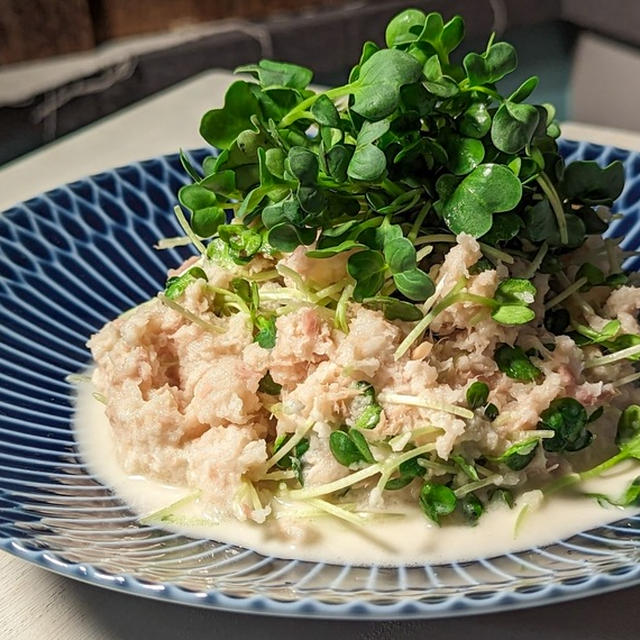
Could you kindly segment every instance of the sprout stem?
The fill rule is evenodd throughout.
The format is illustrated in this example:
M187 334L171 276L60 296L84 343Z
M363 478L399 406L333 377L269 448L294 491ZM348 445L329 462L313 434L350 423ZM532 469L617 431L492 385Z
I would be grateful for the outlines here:
M204 245L189 225L180 206L176 205L174 208L174 212L181 227L193 244L202 255L206 257L206 249Z
M561 244L568 245L568 231L566 219L563 207L558 194L553 184L547 175L543 171L536 179L548 199L557 221Z
M545 309L547 310L555 306L579 290L583 285L587 283L587 278L585 277L580 278L568 287L545 304Z

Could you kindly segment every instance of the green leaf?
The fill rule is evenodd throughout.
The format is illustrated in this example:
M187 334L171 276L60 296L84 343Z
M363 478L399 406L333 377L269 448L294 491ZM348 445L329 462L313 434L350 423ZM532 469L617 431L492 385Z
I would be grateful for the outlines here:
M487 244L494 246L507 242L516 237L522 226L522 220L519 216L511 213L498 214L493 216L493 221L491 229L482 237L482 241Z
M435 48L439 46L441 39L444 25L442 15L437 12L430 12L425 19L423 27L419 35L419 39L429 43Z
M341 253L357 248L366 248L365 245L353 240L344 240L342 243L321 249L318 249L307 251L306 256L310 258L321 259L332 257Z
M626 445L640 437L640 406L635 404L631 404L623 411L618 421L616 439L616 443L620 448Z
M468 406L473 410L485 406L487 403L489 392L489 388L486 383L479 381L474 381L468 388L466 392L466 399Z
M355 152L348 165L348 174L352 179L370 182L378 181L384 174L386 167L386 158L383 151L374 145L370 144Z
M181 187L178 193L179 202L190 211L194 211L203 208L217 206L217 200L216 195L209 190L197 184L192 184Z
M210 145L223 149L228 149L236 139L241 132L252 128L251 116L255 115L258 111L258 103L247 83L243 81L236 81L230 86L225 95L224 108L207 111L202 118L200 125L200 134Z
M396 286L402 294L411 300L418 301L423 301L432 296L435 291L435 287L433 282L429 275L419 268L414 268L409 270L394 274L393 279Z
M531 309L522 305L510 304L501 306L492 312L491 317L497 322L504 325L519 325L528 323L535 319L535 312Z
M532 92L534 91L538 84L539 80L538 76L532 76L526 80L509 96L508 101L515 103L519 103L527 99Z
M453 454L455 455L450 455L450 459L460 468L467 477L473 481L478 481L479 477L478 473L473 462L469 463L464 456L457 454Z
M331 433L329 439L329 447L335 459L344 466L349 466L363 460L362 454L357 445L348 434L343 431L337 430Z
M356 147L347 169L348 176L355 180L370 181L376 181L380 179L384 173L386 168L386 157L383 151L372 143L387 132L389 128L389 123L386 119L382 121L370 122L364 123L357 137Z
M261 234L248 227L238 224L223 224L218 227L218 235L228 248L230 257L237 264L247 264L253 257L262 248L262 238Z
M624 168L621 162L616 160L603 169L595 161L577 161L570 164L565 169L562 187L568 199L581 202L585 204L592 204L611 205L621 193L624 186Z
M426 19L425 13L417 9L408 9L398 14L388 23L385 33L385 41L388 48L404 46L416 41L419 37Z
M483 504L475 494L471 493L465 496L462 501L462 511L465 518L471 526L475 526L485 509Z
M529 359L521 348L516 346L512 347L502 343L495 351L494 358L499 369L510 378L525 382L531 382L537 380L542 373Z
M365 298L373 297L380 289L384 283L384 273L386 270L386 264L382 255L379 251L369 250L365 250L352 254L349 258L347 264L347 270L349 274L356 282L353 295L355 300L360 302Z
M545 198L526 210L524 218L524 228L527 235L530 240L536 243L547 241L554 246L560 244L560 238L556 218L548 200Z
M583 277L587 279L587 283L579 290L584 291L588 291L591 287L605 284L605 276L603 271L598 267L588 262L582 264L576 273L575 280L581 279Z
M479 237L488 232L491 227L493 214L511 210L519 203L522 196L522 186L518 179L506 166L490 163L480 165L462 180L450 198L446 201L443 212L446 223L455 234L465 232L475 237Z
M421 73L420 64L410 55L396 49L383 49L375 53L361 66L358 79L351 86L354 102L351 108L357 113L369 120L381 120L394 112L398 104L401 86L419 81Z
M263 349L271 349L275 347L276 341L276 331L275 316L257 316L255 319L255 323L258 330L254 338L254 342L258 343Z
M409 302L386 296L375 296L377 297L366 298L361 301L366 307L382 311L386 319L391 321L398 320L413 322L420 320L423 316L423 314L419 307Z
M424 63L423 72L426 79L424 84L428 91L441 98L449 98L459 94L459 86L455 80L443 72L440 59L438 55L433 55Z
M464 22L461 16L457 15L451 18L443 27L440 36L440 40L442 47L448 54L457 48L464 38L465 31Z
M436 191L440 199L445 202L451 198L457 187L461 182L460 178L451 174L442 174L437 180L435 185Z
M310 110L316 121L320 125L336 128L341 126L340 116L333 102L325 95L321 95L313 104Z
M358 79L360 71L361 66L375 53L381 49L375 42L369 41L365 41L362 47L362 50L359 62L356 66L353 67L349 75L349 83L354 83Z
M416 251L414 246L406 237L392 239L384 245L384 256L388 266L393 274L415 269L416 267Z
M375 459L372 454L366 439L356 428L349 429L348 435L355 445L359 452L362 460L369 463L375 463Z
M449 488L443 485L426 482L421 489L419 497L419 503L422 510L426 516L440 526L440 518L450 514L456 509L457 499L454 492Z
M235 69L235 73L250 73L259 79L260 84L264 87L286 87L296 89L305 89L312 80L313 73L310 69L293 64L263 59L257 64L253 64L241 66Z
M251 84L250 87L259 104L264 119L267 123L271 120L278 122L301 101L303 92L295 89L280 87L275 87L265 88L255 84Z
M224 210L219 207L206 207L193 212L190 221L190 225L195 234L203 238L207 238L213 236L217 231L220 225L226 223L226 215Z
M223 195L228 196L236 191L236 173L232 170L224 170L206 175L198 184L202 187L210 191Z
M200 182L201 178L200 174L194 166L189 158L182 149L179 150L179 156L181 164L185 171L195 182Z
M166 283L164 294L166 298L173 300L179 298L190 284L198 279L208 280L206 273L199 267L193 267L180 276L169 278Z
M491 458L491 460L503 463L511 469L515 471L519 471L523 469L533 460L540 441L539 437L535 437L526 439L511 446L501 455L495 458Z
M179 192L178 196L181 203L192 212L190 226L197 235L204 238L214 235L217 231L219 226L226 221L226 215L223 209L218 206L215 194L199 185L194 184L182 187Z
M280 251L288 253L293 251L297 247L301 245L308 245L312 244L316 236L316 230L309 228L300 228L288 223L281 223L271 228L267 235L267 241L271 246Z
M538 111L531 105L505 101L498 109L493 119L491 130L491 139L496 148L508 154L517 154L530 143L537 126L539 118Z
M379 424L382 408L376 400L375 390L371 384L365 381L359 381L355 384L362 393L354 399L351 410L354 418L354 427L357 429L370 429L374 428Z
M267 394L276 396L280 394L282 390L282 385L274 382L269 371L264 375L259 382L258 391Z
M495 83L514 70L517 66L517 55L513 46L505 42L499 42L492 45L484 54L470 53L465 56L463 61L463 65L472 86L479 85L491 84Z
M573 398L566 397L564 398L557 398L550 403L549 408L541 413L540 418L539 429L552 429L555 433L554 438L545 438L542 445L546 451L553 452L576 451L586 447L592 441L592 434L585 428L588 423L588 415L583 405Z
M448 135L444 140L444 147L448 158L447 167L454 175L465 175L469 173L479 165L484 158L485 152L484 146L481 141L474 138L467 138L455 135Z
M491 422L495 420L499 414L499 411L497 407L494 403L489 403L485 408L484 416Z
M458 127L461 133L466 136L479 139L484 137L489 131L491 127L491 117L485 103L481 102L477 102L471 104L463 113L458 121Z
M535 301L535 297L537 290L531 281L521 278L510 278L500 282L497 288L494 296L495 300L502 304L516 304L527 305L531 304Z
M310 186L316 184L318 175L318 158L315 153L305 147L299 146L294 146L289 149L286 161L286 166L289 172L298 180L301 185Z
M355 149L352 145L344 145L336 144L326 154L326 161L328 174L339 183L343 183L347 181L348 175L348 168Z

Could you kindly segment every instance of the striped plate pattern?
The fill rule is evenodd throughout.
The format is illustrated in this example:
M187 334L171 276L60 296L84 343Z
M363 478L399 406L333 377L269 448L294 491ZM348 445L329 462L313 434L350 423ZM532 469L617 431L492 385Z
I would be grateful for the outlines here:
M228 544L189 538L138 523L129 508L88 472L78 454L71 429L73 389L64 377L85 368L90 359L85 343L92 332L124 310L152 296L164 282L165 272L189 255L189 248L154 251L155 240L180 233L171 213L177 188L185 181L177 156L171 155L127 166L66 185L12 208L0 218L0 547L18 556L68 576L144 596L213 608L284 615L353 618L399 618L449 616L528 606L587 595L640 582L640 517L629 518L547 546L478 561L432 566L385 568L346 566L278 559ZM618 158L625 163L628 183L616 207L625 216L614 224L611 234L624 237L625 248L640 247L640 155L612 148L564 141L561 149L569 159L593 159L604 164ZM205 151L196 151L193 159L201 160Z

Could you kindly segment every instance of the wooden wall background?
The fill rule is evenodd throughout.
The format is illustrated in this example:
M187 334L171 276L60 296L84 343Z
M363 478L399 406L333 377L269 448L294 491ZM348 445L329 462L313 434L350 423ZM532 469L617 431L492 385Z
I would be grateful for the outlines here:
M0 0L0 64L4 64L86 50L106 40L176 28L194 23L235 17L240 18L259 19L276 13L305 10L314 7L342 5L347 0Z

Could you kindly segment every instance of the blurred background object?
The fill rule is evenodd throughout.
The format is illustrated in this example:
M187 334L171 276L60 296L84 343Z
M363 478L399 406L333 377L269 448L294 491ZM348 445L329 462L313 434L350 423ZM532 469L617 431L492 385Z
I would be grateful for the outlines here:
M469 47L482 48L491 31L518 47L520 69L504 83L507 89L533 73L542 76L536 95L537 102L555 102L560 118L640 131L640 113L635 106L640 89L640 0L340 0L0 0L0 165L208 69L229 69L264 57L291 61L314 68L316 84L342 83L358 57L363 40L382 41L387 20L408 5L441 12L447 17L457 13L466 19Z

